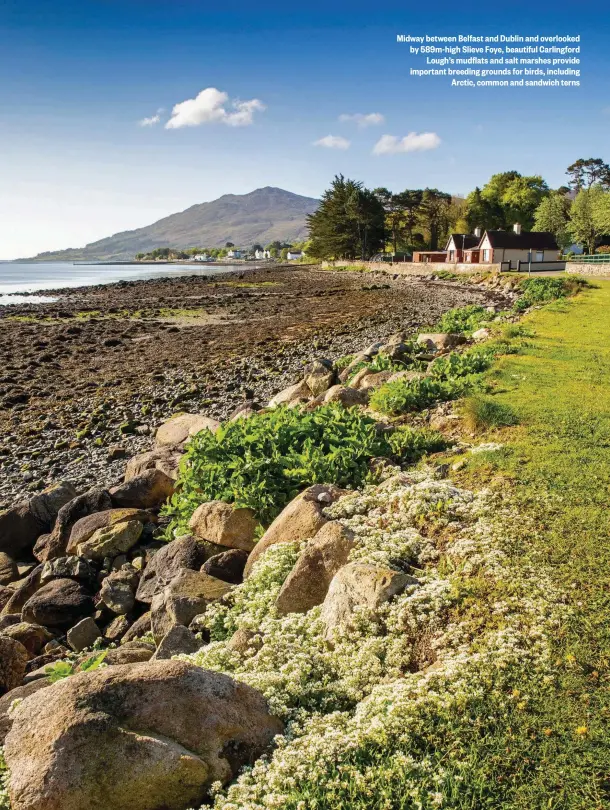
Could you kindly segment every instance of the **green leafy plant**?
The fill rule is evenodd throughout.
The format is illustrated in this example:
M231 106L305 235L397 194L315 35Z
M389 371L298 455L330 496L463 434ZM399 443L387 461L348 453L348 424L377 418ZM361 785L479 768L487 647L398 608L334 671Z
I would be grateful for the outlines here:
M388 435L388 441L392 449L392 454L397 461L404 463L412 463L427 455L445 450L449 444L441 433L427 428L421 429L416 429L406 426L397 429Z
M45 668L45 672L50 682L54 683L72 675L77 671L90 672L100 667L106 657L107 651L103 651L88 658L79 664L75 661L61 660Z
M520 284L521 295L514 305L515 311L520 312L534 305L547 303L555 300L572 296L584 289L592 287L585 279L572 276L562 278L540 277L524 278Z
M388 441L377 429L375 421L355 410L333 403L307 413L296 409L280 408L242 420L226 423L214 434L204 430L191 440L181 466L178 490L166 508L166 514L173 516L168 535L174 537L174 530L185 531L192 513L201 502L218 499L253 509L258 519L265 525L271 522L290 500L306 487L316 483L332 483L342 486L357 487L363 483L368 472L368 462L372 457L388 455L391 451Z
M373 410L392 416L398 416L404 413L420 410L429 406L436 402L454 399L462 395L467 389L467 383L463 380L441 380L425 377L408 381L403 380L387 383L374 391L369 403Z
M432 378L439 380L448 380L452 378L457 378L479 373L484 371L490 367L494 358L494 352L487 349L474 349L463 353L453 352L448 355L443 356L434 361L431 365L429 373Z
M437 331L443 333L456 333L471 334L479 328L485 322L489 320L490 316L482 306L478 305L468 305L463 307L451 309L441 317L436 326Z

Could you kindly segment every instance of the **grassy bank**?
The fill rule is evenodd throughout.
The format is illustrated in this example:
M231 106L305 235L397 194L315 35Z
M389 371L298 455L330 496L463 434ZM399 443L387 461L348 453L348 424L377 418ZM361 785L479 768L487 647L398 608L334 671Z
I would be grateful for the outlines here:
M556 682L532 715L526 718L525 728L543 730L544 745L537 736L528 746L521 740L527 767L515 777L514 806L589 808L610 806L610 561L610 282L599 282L596 288L568 301L557 302L526 317L524 324L532 334L519 354L502 358L490 376L497 392L492 400L516 412L522 426L506 430L500 441L507 442L502 450L472 456L461 480L470 487L488 484L507 495L520 512L532 520L520 535L524 564L545 567L565 599L566 609L561 629L555 638Z

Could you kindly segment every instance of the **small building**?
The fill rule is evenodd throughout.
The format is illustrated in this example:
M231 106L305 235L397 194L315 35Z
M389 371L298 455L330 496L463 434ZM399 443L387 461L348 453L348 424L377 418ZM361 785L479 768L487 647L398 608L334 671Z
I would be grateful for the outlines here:
M261 250L257 249L254 254L255 259L257 260L261 260L270 259L271 255L269 250Z
M242 257L242 251L237 249L230 249L227 254L227 258L239 259L243 258Z
M302 251L288 251L287 255L287 259L290 260L297 260L301 259L304 255Z
M519 270L520 264L531 263L554 263L558 261L559 249L554 235L549 232L522 232L521 225L516 223L512 231L490 230L485 232L477 248L480 253L480 264L509 264L509 269Z
M478 247L481 239L481 230L477 228L473 234L453 234L450 236L445 249L447 256L446 261L460 263L466 260L464 255L466 250L471 250Z
M447 252L443 251L415 251L413 254L413 262L418 263L443 263L447 261Z

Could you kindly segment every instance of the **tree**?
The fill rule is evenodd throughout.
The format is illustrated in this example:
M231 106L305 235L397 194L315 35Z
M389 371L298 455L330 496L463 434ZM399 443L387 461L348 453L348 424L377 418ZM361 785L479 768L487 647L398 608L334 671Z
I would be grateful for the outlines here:
M260 243L255 243L253 246L252 244L251 253L255 254L254 253L257 251L262 251L263 249L262 245L258 244Z
M545 181L539 176L523 176L514 170L493 175L481 191L481 196L487 205L487 213L489 221L481 226L490 229L508 229L518 222L528 231L533 226L535 212L543 197L549 193L549 189Z
M484 199L480 188L476 186L475 190L468 195L466 201L466 208L465 219L468 226L468 232L472 233L477 227L483 229L491 229L495 228L495 222L491 223L493 215L488 201Z
M569 215L571 204L570 199L560 192L554 192L542 200L535 213L534 231L541 232L552 232L556 238L558 245L562 248L567 247L571 242L571 237L569 231L569 223L570 219Z
M419 210L421 223L428 232L429 249L433 251L438 249L440 239L447 234L449 227L449 210L451 203L451 195L436 189L432 189L426 188L423 192L421 204Z
M610 235L610 192L605 192L601 194L597 193L594 195L592 207L593 222L597 232L601 235Z
M610 166L600 158L591 158L587 159L579 159L569 166L565 173L570 177L569 184L570 188L577 192L583 189L589 189L594 185L599 183L605 188L610 188Z
M330 189L324 192L320 205L316 211L307 217L311 243L310 250L312 256L322 259L366 259L380 250L384 240L384 220L385 212L382 204L373 192L363 187L362 183L347 179L342 175L336 175Z
M576 242L585 246L589 253L593 253L599 236L603 231L598 228L602 218L599 212L603 211L604 205L602 198L606 195L600 185L595 185L590 188L582 188L573 201L570 213L569 233Z
M225 244L225 248L230 249L235 247L234 243L230 242L232 241L227 241Z

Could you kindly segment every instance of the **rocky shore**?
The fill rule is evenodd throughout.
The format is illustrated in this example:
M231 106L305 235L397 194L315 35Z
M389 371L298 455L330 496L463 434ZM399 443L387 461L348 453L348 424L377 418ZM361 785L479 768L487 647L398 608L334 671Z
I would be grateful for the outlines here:
M320 643L332 646L351 626L360 609L375 610L422 587L421 568L428 556L424 539L397 533L386 556L359 559L359 533L338 519L373 471L381 498L388 478L408 488L420 481L424 493L449 468L444 464L418 478L403 475L394 462L418 441L419 455L447 448L446 438L428 428L448 413L442 397L430 396L432 408L392 424L374 406L374 394L385 387L437 385L444 374L468 375L481 369L482 349L503 309L517 298L509 284L491 289L380 277L358 277L299 270L282 270L214 281L207 298L176 313L169 296L147 316L142 287L129 288L120 313L111 312L112 291L101 288L68 296L42 313L26 309L4 318L9 329L53 329L55 337L74 335L84 340L63 354L58 340L58 378L69 374L68 357L80 362L83 348L91 344L115 351L97 362L109 380L118 380L111 409L90 396L89 424L72 453L91 443L101 451L92 479L53 474L54 484L12 500L0 516L0 739L9 773L10 810L152 810L153 806L185 810L208 800L213 783L230 784L244 765L255 763L284 729L291 710L270 699L270 693L195 661L203 649L213 650L215 616L223 618L227 655L245 661L259 650L258 622L266 615L294 617L318 608ZM303 466L313 444L296 429L318 414L325 431L320 452L331 460L340 424L352 431L341 450L348 476L321 474L274 503L270 522L229 494L206 496L199 482L177 481L179 459L197 449L206 436L217 447L230 434L214 416L251 435L268 418L297 416L288 434ZM138 373L154 356L178 374L199 374L204 383L191 397L177 398L168 377L156 371L144 395L136 385ZM434 321L449 308L476 303L480 327L464 333L437 333L414 328ZM49 396L4 404L13 425L47 399L65 414L76 404L77 372L64 400L54 378L48 378ZM260 618L253 608L254 625L233 625L230 617L242 602L267 588L270 575L282 586L268 591ZM173 495L184 500L194 485L194 500L183 523L168 524L163 507ZM214 364L233 334L233 345L251 346L243 356L231 354L225 368ZM252 292L237 325L235 288ZM251 467L265 460L225 458L224 465ZM138 336L156 341L142 353L130 345ZM413 663L422 670L435 661L424 649ZM231 323L210 324L222 307ZM456 491L445 481L439 488L450 501ZM271 284L286 288L270 301ZM195 312L208 323L185 323ZM281 479L291 474L280 455ZM97 438L123 440L120 449ZM404 432L395 446L386 437ZM230 308L223 299L223 288L229 287ZM0 808L9 805L0 787ZM205 469L213 462L204 452ZM301 283L301 295L290 299Z
M96 484L108 487L122 478L126 458L151 448L153 434L160 423L178 411L204 412L213 418L226 418L241 401L252 398L263 401L296 380L304 365L322 354L332 357L348 354L397 330L413 330L435 321L447 309L472 303L495 304L504 300L501 291L468 285L374 274L326 272L309 268L279 267L208 277L195 276L48 291L59 299L53 303L9 306L0 309L0 509L60 479L68 479L79 489Z

